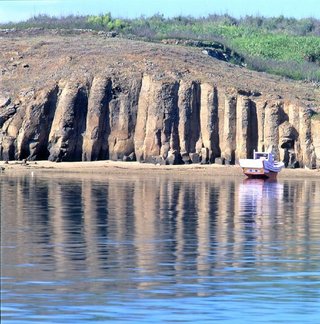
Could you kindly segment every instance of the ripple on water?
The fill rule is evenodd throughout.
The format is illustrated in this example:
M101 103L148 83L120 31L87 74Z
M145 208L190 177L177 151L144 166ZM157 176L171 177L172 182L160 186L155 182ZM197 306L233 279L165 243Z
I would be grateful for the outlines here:
M2 298L1 310L4 322L33 322L64 323L99 322L138 323L162 322L241 323L255 322L264 323L316 323L320 315L320 276L319 272L320 254L320 205L314 191L320 192L320 181L285 181L271 184L262 182L244 183L239 179L217 178L191 181L177 177L137 177L121 176L117 179L106 176L102 179L44 177L36 175L31 179L19 176L4 178L1 184L2 240Z

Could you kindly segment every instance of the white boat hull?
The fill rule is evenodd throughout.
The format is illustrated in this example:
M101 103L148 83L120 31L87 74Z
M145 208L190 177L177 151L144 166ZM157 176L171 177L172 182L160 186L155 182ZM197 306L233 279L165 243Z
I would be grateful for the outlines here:
M284 163L274 161L272 157L268 155L268 158L262 157L258 158L250 159L241 159L240 158L239 163L245 175L251 178L276 178L278 173L280 172L284 165ZM257 156L259 157L258 153L255 153L255 157ZM266 153L259 153L261 154L268 154Z

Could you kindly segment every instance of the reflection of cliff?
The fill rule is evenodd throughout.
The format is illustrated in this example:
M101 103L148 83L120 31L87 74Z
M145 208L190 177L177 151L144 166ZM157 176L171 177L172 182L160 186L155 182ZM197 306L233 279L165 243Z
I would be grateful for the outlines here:
M183 181L173 178L106 178L103 182L86 179L64 180L11 177L1 182L1 207L3 234L2 238L6 245L16 241L17 248L3 255L4 264L20 263L27 264L40 264L32 271L39 271L39 281L42 275L41 263L54 270L58 278L63 279L73 271L89 272L91 276L101 279L105 285L117 286L117 281L127 281L127 289L133 288L146 289L157 285L159 281L180 284L193 264L197 272L197 280L210 276L222 276L225 268L252 266L270 261L270 255L283 259L297 258L301 255L312 253L313 246L306 244L292 244L287 247L285 243L307 238L316 240L319 234L316 204L318 198L315 193L320 192L320 181L304 181L277 183L239 183L227 180L205 181ZM90 284L89 289L101 289L101 280ZM165 270L171 274L170 278L156 277ZM302 262L301 269L307 266ZM21 268L21 277L25 275ZM200 289L199 294L206 293Z

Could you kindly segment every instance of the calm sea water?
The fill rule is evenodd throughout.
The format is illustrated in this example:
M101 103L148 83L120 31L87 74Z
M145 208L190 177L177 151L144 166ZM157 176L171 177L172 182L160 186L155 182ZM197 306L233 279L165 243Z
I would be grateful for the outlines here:
M10 176L0 176L1 201L1 307L2 323L79 323L86 322L149 323L153 322L172 323L249 323L320 323L320 180L281 180L275 183L252 181L244 182L242 178L213 177L204 179L173 176L134 177L130 176L70 176L58 174L47 176L38 175Z

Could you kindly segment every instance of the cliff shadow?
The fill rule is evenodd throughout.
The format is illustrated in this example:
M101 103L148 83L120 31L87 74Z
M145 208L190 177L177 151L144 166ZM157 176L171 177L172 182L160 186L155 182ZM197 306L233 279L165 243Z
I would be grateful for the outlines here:
M192 82L191 96L192 96L188 113L186 117L187 121L187 131L185 135L187 138L187 152L192 153L196 153L196 147L197 143L201 137L200 113L200 83L196 82Z
M83 134L86 129L86 120L88 108L88 96L87 89L83 88L80 88L77 94L74 106L74 135L72 140L71 138L71 145L74 144L72 149L70 158L67 160L82 161Z
M28 159L47 160L50 154L48 149L48 145L49 135L52 127L52 123L55 115L57 105L59 89L58 86L48 94L48 100L45 104L43 108L44 115L43 117L44 127L41 120L39 126L41 130L39 135L38 144L34 152L29 152Z
M209 161L211 163L215 162L215 158L220 157L221 157L220 139L219 130L219 106L218 95L218 91L216 87L214 87L213 94L213 103L211 119L212 130L211 137L211 144L212 154Z
M99 119L99 131L98 136L99 140L93 145L93 160L105 160L109 159L109 155L108 138L111 132L110 121L109 110L110 112L109 104L112 99L113 94L112 93L112 84L111 79L107 84L105 90L104 95L101 102L101 115Z
M258 124L257 109L256 104L255 102L250 100L249 113L248 133L247 150L249 156L247 157L252 158L253 158L253 151L258 149Z

